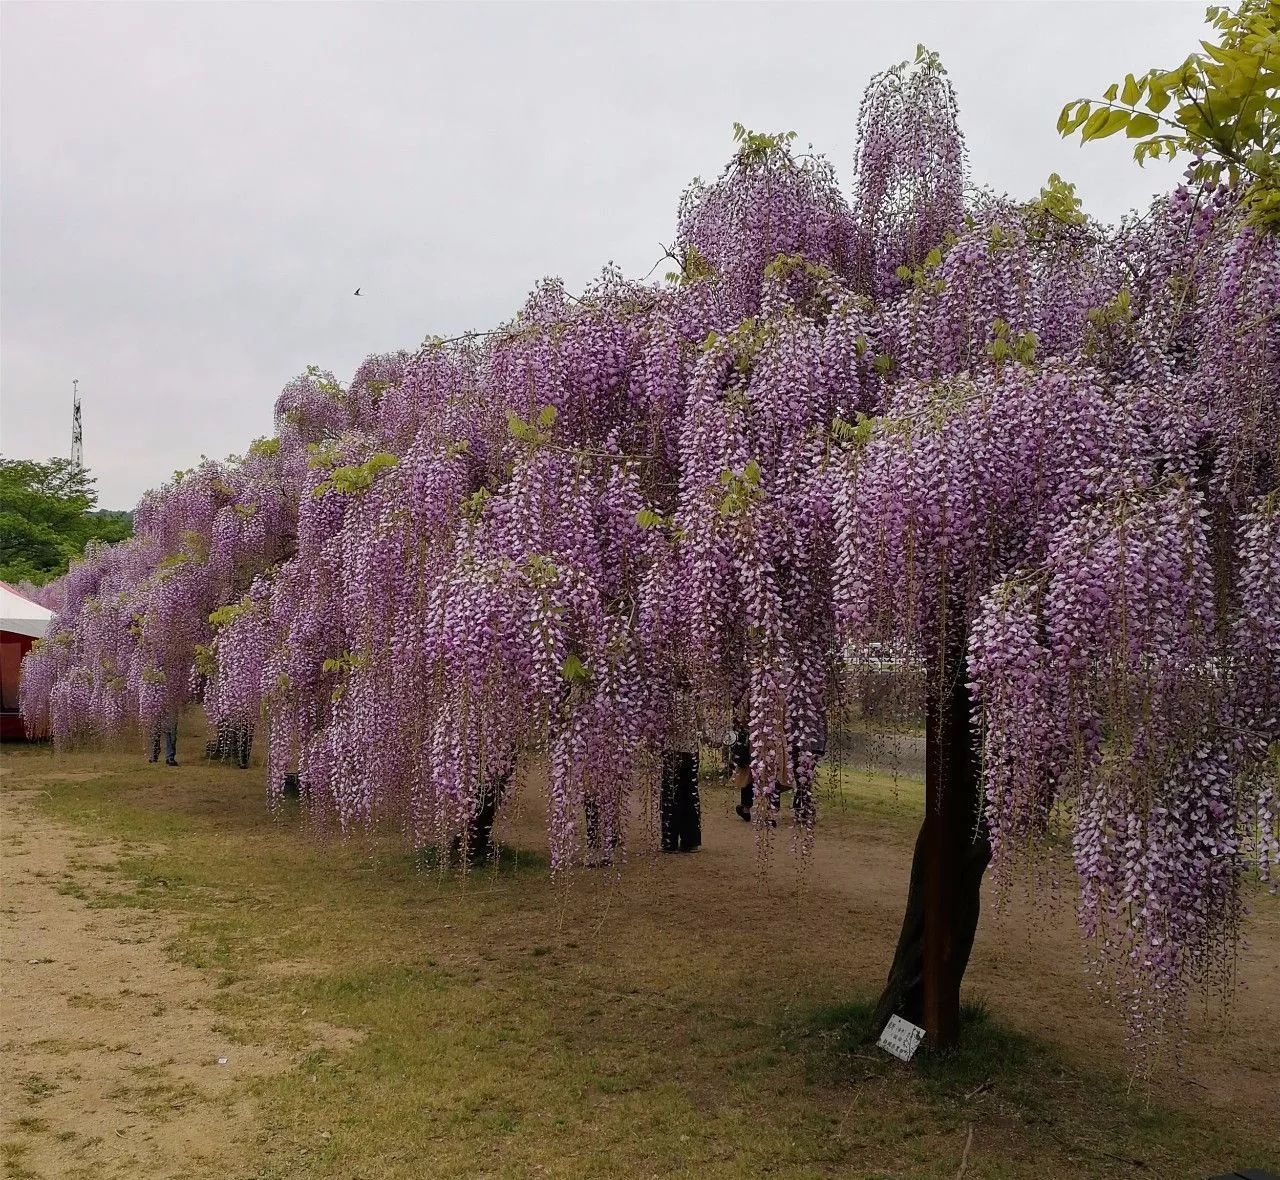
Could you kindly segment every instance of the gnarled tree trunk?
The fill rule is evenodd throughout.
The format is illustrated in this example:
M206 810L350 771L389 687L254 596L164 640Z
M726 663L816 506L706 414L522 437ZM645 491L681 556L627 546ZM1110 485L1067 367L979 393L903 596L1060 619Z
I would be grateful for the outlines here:
M493 841L493 832L497 811L511 776L511 770L486 780L477 813L472 819L464 837L455 843L455 854L462 856L470 864L481 864L492 858L497 851Z
M979 769L973 732L963 644L950 645L946 659L930 669L927 696L926 727L926 815L915 845L906 911L887 983L878 1003L874 1023L877 1032L895 1014L925 1028L931 1043L940 1048L954 1044L958 1036L960 985L968 963L979 917L981 880L990 860L990 847L982 826Z

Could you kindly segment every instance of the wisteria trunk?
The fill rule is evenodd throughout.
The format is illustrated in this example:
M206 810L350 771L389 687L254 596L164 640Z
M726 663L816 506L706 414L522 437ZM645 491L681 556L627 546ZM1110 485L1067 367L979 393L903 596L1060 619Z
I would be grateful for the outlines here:
M981 882L992 853L981 823L979 766L971 724L971 704L963 656L953 651L928 684L926 720L926 815L915 845L906 911L888 981L877 1005L874 1026L878 1032L893 1014L924 1027L932 1044L940 1048L955 1044L959 1034L960 989L979 919Z
M493 830L496 820L497 812L511 776L507 773L488 780L485 784L479 807L468 828L464 839L459 841L458 851L470 864L481 864L495 856L497 850L493 840Z

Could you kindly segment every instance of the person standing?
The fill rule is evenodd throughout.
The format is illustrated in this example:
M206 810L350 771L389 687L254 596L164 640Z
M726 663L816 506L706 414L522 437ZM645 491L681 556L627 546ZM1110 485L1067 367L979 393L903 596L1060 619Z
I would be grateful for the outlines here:
M176 768L177 717L171 712L167 712L152 731L149 757L148 761L154 763L158 761L162 738L165 751L165 765Z

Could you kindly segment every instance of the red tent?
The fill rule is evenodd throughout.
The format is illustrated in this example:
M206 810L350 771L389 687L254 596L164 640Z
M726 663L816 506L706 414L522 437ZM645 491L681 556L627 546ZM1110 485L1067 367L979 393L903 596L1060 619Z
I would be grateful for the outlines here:
M43 638L53 616L52 612L27 598L0 580L0 740L25 740L25 729L19 711L19 672L21 661L36 639Z

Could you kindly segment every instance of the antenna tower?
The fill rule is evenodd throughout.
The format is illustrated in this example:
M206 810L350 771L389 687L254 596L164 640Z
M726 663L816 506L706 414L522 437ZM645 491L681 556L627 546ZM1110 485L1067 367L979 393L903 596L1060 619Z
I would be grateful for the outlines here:
M71 461L76 469L83 469L83 444L81 410L81 405L78 390L78 380L73 380L73 411Z

